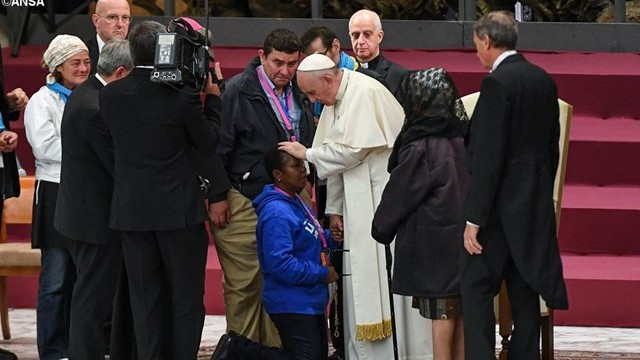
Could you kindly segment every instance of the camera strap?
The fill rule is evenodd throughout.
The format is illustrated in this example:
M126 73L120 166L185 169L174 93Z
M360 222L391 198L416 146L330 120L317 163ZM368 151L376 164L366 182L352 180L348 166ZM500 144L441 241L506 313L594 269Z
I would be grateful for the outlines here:
M272 99L275 104L278 111L283 121L290 138L290 141L294 142L298 141L297 140L294 129L289 119L289 109L293 108L293 100L292 89L289 89L289 91L284 90L285 94L286 100L284 104L282 104L279 97L275 93L273 89L268 80L263 68L258 66L257 72L258 76L263 88L266 90L268 96Z

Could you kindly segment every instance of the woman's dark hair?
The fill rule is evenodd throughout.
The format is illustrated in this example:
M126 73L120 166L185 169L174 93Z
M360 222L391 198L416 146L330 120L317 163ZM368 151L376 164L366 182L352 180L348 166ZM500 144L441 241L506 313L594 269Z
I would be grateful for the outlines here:
M294 159L291 155L284 151L280 150L279 151L277 147L270 150L265 154L264 161L265 168L271 180L275 182L272 172L277 169L278 170L283 170L285 166L289 161Z

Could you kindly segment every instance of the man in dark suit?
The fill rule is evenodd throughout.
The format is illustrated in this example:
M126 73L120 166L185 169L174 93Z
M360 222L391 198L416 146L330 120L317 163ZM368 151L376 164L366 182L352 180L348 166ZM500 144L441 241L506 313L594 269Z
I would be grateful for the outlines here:
M127 271L138 355L142 359L196 359L204 318L204 283L208 238L204 223L208 216L192 156L195 150L215 156L218 134L220 90L208 77L204 110L194 86L186 85L182 87L150 81L157 33L166 32L165 27L157 22L145 21L133 27L129 35L129 45L135 67L129 76L102 89L99 96L101 116L106 122L113 140L115 156L114 177L114 191L109 225L112 229L122 231L122 246Z
M20 185L18 177L18 171L15 153L14 151L17 145L18 135L10 130L9 120L17 120L19 113L26 105L29 99L25 92L21 88L17 88L6 94L4 91L4 81L2 61L2 54L0 50L0 150L2 153L2 166L0 168L0 219L2 218L3 202L4 198L17 197L20 193ZM4 349L0 349L0 360L18 360L16 355Z
M514 330L508 354L508 359L539 359L539 294L551 309L566 309L568 305L556 235L556 222L553 200L553 188L559 153L559 115L556 84L545 71L527 61L514 50L517 42L517 25L510 12L491 12L474 25L474 41L479 59L485 68L492 71L483 81L479 98L472 118L467 140L470 163L471 183L463 213L466 224L461 266L462 276L461 284L464 311L466 360L495 359L495 319L493 311L493 298L499 291L502 280L505 279L511 302Z
M71 239L70 247L71 257L76 265L77 277L72 296L69 353L71 359L102 359L105 353L104 330L111 319L114 296L122 262L121 240L118 233L108 228L109 215L113 191L113 176L114 156L112 140L105 123L100 119L99 92L106 84L125 77L133 67L127 40L115 39L103 47L96 73L74 90L65 107L61 130L61 137L63 142L61 178L54 223L55 228L62 234Z
M98 59L103 46L109 41L114 38L125 39L127 35L129 25L131 21L130 10L129 4L127 0L98 0L96 4L95 11L91 18L92 22L96 29L96 34L85 41L88 48L91 61L91 72L96 73Z
M388 89L397 97L397 91L401 82L408 70L399 64L389 61L381 54L379 46L383 39L384 35L380 18L375 12L364 9L358 11L351 16L349 23L349 35L351 40L353 52L361 66L374 71L382 76Z

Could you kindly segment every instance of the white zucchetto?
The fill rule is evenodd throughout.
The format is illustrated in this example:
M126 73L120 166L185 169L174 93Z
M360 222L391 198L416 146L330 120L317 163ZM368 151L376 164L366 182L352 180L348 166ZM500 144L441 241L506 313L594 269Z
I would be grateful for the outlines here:
M304 58L298 66L297 71L303 71L303 72L324 70L334 68L337 66L330 58L325 55L316 53L308 56Z

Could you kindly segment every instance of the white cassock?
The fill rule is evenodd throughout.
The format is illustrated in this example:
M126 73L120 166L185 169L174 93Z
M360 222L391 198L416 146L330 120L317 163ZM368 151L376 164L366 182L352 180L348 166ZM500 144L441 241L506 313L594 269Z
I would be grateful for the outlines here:
M348 70L344 70L334 106L325 106L321 115L312 148L307 151L307 159L316 166L319 178L328 179L326 214L342 214L344 222L344 248L350 251L344 253L344 273L353 275L343 277L345 337L347 359L369 359L392 360L393 354L388 286L384 246L377 243L371 236L371 223L389 176L387 164L396 137L400 131L404 120L404 113L401 106L390 92L376 80L362 74ZM401 359L415 360L432 358L431 323L420 316L418 310L411 308L411 298L394 295L395 312L399 353Z

